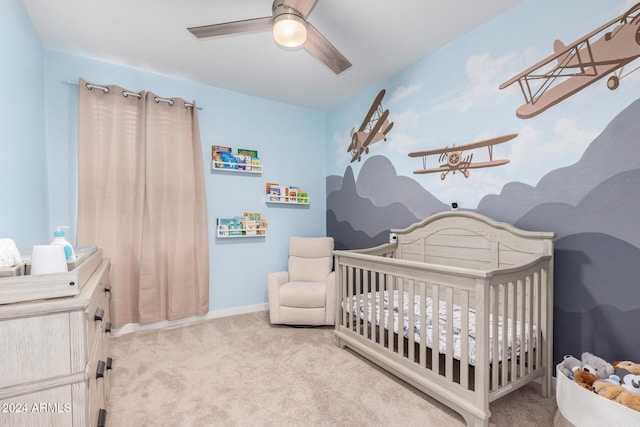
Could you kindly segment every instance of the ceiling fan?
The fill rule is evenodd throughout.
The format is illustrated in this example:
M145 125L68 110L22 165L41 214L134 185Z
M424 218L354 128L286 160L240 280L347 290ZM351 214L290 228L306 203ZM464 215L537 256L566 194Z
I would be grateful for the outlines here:
M337 74L341 73L351 67L351 63L306 19L318 0L274 0L272 7L272 16L224 23L187 28L196 38L203 38L249 32L272 30L275 42L285 47L296 47L301 45L310 53L326 65Z

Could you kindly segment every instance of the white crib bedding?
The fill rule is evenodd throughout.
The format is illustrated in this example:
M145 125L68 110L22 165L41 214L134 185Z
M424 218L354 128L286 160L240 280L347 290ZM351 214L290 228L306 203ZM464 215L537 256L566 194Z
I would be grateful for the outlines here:
M453 356L456 360L460 360L461 348L461 307L453 303ZM475 366L476 347L475 342L475 312L474 308L469 308L469 327L468 336L469 364ZM447 313L445 300L439 302L439 327L440 353L445 355L446 343L446 323ZM426 312L427 318L425 322L427 329L426 333L427 347L433 348L433 315L432 298L426 297ZM364 295L353 296L347 304L347 312L350 312L352 305L354 308L353 315L365 320ZM415 342L420 343L420 310L419 295L414 295L414 317L413 326ZM409 294L404 291L403 302L403 334L405 338L409 338ZM399 295L398 291L394 289L393 308L393 323L394 333L398 333L398 323L399 312L398 305ZM388 331L389 307L389 299L388 290L383 292L384 322L384 329ZM498 360L502 361L502 347L503 325L502 316L498 317ZM380 295L377 291L373 293L375 297L376 315L375 325L380 326ZM508 319L508 334L507 359L512 358L511 328L512 320ZM371 322L371 316L373 311L372 300L372 293L366 294L367 304L368 322ZM516 321L516 356L520 356L520 330L520 322ZM528 324L525 324L525 352L529 351ZM493 345L493 334L492 319L490 319L490 331L489 346ZM535 325L533 331L532 349L535 349L536 342ZM359 306L359 314L354 310ZM492 356L489 350L490 363ZM359 303L356 302L359 296Z

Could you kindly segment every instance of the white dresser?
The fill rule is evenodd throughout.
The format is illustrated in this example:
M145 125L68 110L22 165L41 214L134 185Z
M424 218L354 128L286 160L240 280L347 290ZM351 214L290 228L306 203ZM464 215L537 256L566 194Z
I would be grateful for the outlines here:
M23 427L86 427L104 426L106 416L105 405L111 367L113 362L109 355L109 305L111 290L108 279L110 264L108 259L102 259L102 250L93 255L101 258L94 261L95 268L80 285L79 295L0 305L0 426Z

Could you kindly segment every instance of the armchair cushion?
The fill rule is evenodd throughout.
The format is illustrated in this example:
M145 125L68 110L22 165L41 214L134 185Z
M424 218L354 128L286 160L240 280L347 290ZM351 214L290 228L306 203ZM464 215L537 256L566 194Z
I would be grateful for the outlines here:
M326 282L304 282L296 281L294 282L289 282L281 286L279 293L279 301L282 306L305 308L324 308L326 304Z
M325 257L312 259L294 256L290 256L288 266L289 277L291 281L314 282L325 281L327 277L332 270L333 261L331 257Z
M289 260L288 264L289 280L294 281L325 281L328 275L331 273L333 264L333 239L325 237L315 238L311 238L291 237L289 244Z

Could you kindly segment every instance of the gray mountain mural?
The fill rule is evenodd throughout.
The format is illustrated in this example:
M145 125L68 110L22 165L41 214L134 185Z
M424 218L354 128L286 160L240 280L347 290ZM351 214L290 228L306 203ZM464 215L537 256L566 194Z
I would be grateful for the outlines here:
M640 275L640 249L618 239L599 233L583 233L559 239L555 242L554 309L554 361L559 362L565 354L579 355L584 351L590 351L608 360L638 360L640 340L640 330L637 326L640 322L640 287L637 282Z
M529 211L540 204L554 202L576 205L596 186L615 175L626 171L640 168L640 146L637 142L637 137L640 133L640 100L636 100L613 119L603 131L591 144L578 162L573 165L552 171L545 175L535 188L521 183L510 183L505 185L500 195L486 195L478 205L478 211L505 222L514 223Z
M575 206L563 203L544 203L535 207L513 223L517 226L524 229L541 229L558 231L558 238L572 234L597 231L623 240L635 246L640 248L640 227L634 226L637 222L640 211L640 169L634 169L615 175L596 186Z
M640 360L640 329L634 326L640 322L640 146L637 139L640 134L640 103L639 99L621 112L590 145L579 161L572 165L552 171L545 175L535 187L516 182L506 184L499 195L486 195L477 207L478 212L524 229L554 231L558 234L555 245L554 358L557 364L565 354L579 355L586 350L610 360ZM327 176L327 233L339 242L342 250L375 246L387 242L388 229L405 227L430 214L448 209L448 205L440 201L413 179L398 175L390 161L382 156L371 156L364 163L356 181L351 168L347 167L344 177Z
M413 179L397 175L395 169L389 160L383 156L372 156L364 163L356 183L351 166L347 167L343 178L333 176L327 178L327 225L328 235L333 236L336 241L344 242L349 249L371 247L388 241L388 231L393 228L404 228L433 213L448 209L448 205L442 203ZM346 235L345 223L349 224L350 233ZM382 232L385 240L380 241ZM329 188L337 189L329 193Z

